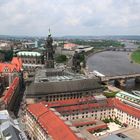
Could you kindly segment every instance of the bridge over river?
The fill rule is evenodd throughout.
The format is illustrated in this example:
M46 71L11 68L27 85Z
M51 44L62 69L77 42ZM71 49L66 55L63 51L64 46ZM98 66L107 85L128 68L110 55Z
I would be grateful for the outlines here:
M131 58L130 59L131 52L111 51L105 51L103 52L102 52L95 54L91 56L87 59L87 66L89 71L92 72L95 70L101 73L107 77L109 79L118 79L124 77L122 76L126 77L126 75L131 75L130 77L137 77L133 75L135 74L140 74L140 65L138 64L132 63ZM132 48L136 49L136 46L132 44L128 44L130 45L126 48ZM130 79L132 78L128 78ZM140 88L140 85L139 86Z
M115 85L118 86L126 86L126 83L128 79L135 79L135 83L140 83L140 73L134 73L136 74L132 73L134 74L121 75L113 76L100 76L102 77L97 76L100 78L101 82L106 83L107 85L108 82L113 80Z
M136 74L131 74L127 75L129 74L125 75L112 76L108 76L100 77L101 81L104 82L112 80L121 80L121 79L125 80L133 78L140 78L140 73L134 73Z
M132 52L136 50L135 48L109 48L108 51L115 51L128 52Z
M125 75L135 73L140 73L140 65L138 64L132 63L131 60L130 56L131 54L127 52L120 52L110 51L106 51L104 52L98 53L91 56L87 59L87 62L88 70L91 72L95 70L107 76L108 76Z

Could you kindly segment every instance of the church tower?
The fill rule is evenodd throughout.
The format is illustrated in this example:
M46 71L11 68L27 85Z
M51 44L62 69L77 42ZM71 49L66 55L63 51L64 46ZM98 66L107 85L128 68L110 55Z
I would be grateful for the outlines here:
M80 54L76 51L74 55L73 54L72 63L72 70L77 73L79 73L81 69L80 60Z
M45 67L48 68L54 68L54 49L52 44L53 42L53 37L52 39L50 32L49 34L46 41L45 46Z

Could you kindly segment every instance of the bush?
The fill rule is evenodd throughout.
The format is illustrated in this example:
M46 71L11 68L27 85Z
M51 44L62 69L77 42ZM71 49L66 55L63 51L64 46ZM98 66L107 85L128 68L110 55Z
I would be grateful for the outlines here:
M114 122L119 125L123 125L122 124L116 117L114 121Z
M104 93L104 94L107 98L111 98L116 97L114 96L118 93L116 92L112 92L110 93Z
M109 123L111 121L107 118L102 121L105 123Z
M67 61L67 59L66 55L59 55L55 58L57 63L63 63Z

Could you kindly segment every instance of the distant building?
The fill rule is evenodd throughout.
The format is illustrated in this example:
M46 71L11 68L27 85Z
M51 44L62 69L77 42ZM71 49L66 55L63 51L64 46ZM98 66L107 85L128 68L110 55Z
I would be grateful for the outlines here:
M20 59L21 58L23 64L23 68L25 71L32 72L36 70L34 69L41 68L44 66L44 55L43 54L39 52L27 51L21 51L17 53L17 55Z
M3 41L1 42L0 43L0 50L11 50L12 46L12 43L7 41Z
M69 56L73 56L75 51L74 50L70 50L62 48L61 46L57 46L56 49L56 54L58 54L63 55L61 54Z
M30 46L28 45L34 45L34 47L29 48L28 46L26 50L27 51L20 51L15 54L22 59L23 65L24 70L30 72L28 73L33 72L35 72L36 69L45 67L48 68L54 68L54 49L52 43L53 45L53 40L51 36L52 35L48 35L46 42L44 46L45 47L39 48L38 49L39 42L37 41L34 43L25 43L24 45Z
M86 52L90 51L95 47L85 46L81 46L81 45L77 47L75 51L79 52L78 53L82 52Z
M41 42L39 40L33 41L35 42L31 41L22 43L23 48L29 49L33 48L37 48L41 47L42 43L41 45Z
M71 50L75 50L78 45L73 43L66 43L68 44L64 44L64 49Z

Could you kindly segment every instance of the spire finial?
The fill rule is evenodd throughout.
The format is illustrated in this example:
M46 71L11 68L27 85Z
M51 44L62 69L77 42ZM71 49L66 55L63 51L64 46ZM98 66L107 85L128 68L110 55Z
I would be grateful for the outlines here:
M49 35L51 35L51 32L49 27Z

